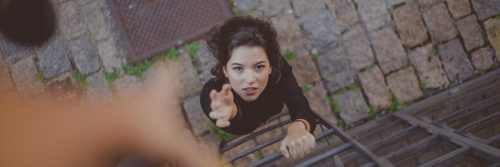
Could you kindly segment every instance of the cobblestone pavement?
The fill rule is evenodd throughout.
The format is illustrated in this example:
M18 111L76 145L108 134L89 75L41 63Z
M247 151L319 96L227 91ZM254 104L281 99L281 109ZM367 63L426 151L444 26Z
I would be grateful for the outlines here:
M238 15L249 15L269 20L278 31L281 46L305 95L316 112L343 127L355 126L379 114L391 112L488 72L500 66L500 1L495 0L233 0L233 12ZM214 59L207 50L204 43L200 41L178 47L160 55L165 61L148 60L135 65L128 64L125 58L127 51L105 0L52 0L56 7L58 22L57 34L43 46L29 48L8 42L2 36L0 42L0 93L13 93L22 96L28 95L45 96L50 92L65 90L69 99L74 94L84 95L90 102L105 102L139 91L150 71L154 71L155 64L162 63L182 71L180 80L184 88L179 90L182 111L195 134L213 141L217 140L209 131L213 126L202 112L198 97L203 85L211 76L210 69L214 64Z

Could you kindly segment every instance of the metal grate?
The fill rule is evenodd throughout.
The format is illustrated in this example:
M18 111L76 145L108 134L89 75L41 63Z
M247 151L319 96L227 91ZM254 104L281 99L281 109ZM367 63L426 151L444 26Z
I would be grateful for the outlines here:
M133 63L152 56L177 45L197 38L209 31L212 26L219 24L232 15L226 0L106 0L110 6L113 16L117 23L119 29L125 37L125 42L129 50L129 55L127 55Z
M318 116L318 125L322 131L315 134L318 146L313 153L303 159L294 161L283 159L279 152L269 154L256 161L250 163L250 166L381 166L494 166L500 166L500 68L476 79L412 105L402 111L376 119L345 133ZM220 147L222 153L227 153L227 151L260 135L284 126L289 123L289 118L284 122L279 119L288 113L284 112L272 118L279 122L252 134L223 142ZM247 155L257 152L268 146L281 140L285 134L280 134L275 138L231 156L226 162L231 163Z

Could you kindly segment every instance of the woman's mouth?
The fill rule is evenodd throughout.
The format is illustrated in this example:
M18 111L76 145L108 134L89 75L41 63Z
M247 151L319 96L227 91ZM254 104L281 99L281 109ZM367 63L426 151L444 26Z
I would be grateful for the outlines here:
M250 96L252 96L256 94L257 92L257 88L253 87L246 87L248 88L244 88L243 90L245 94L245 95Z

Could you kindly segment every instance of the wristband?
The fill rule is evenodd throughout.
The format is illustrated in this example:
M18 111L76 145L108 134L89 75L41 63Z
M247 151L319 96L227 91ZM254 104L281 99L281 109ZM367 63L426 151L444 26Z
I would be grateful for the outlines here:
M304 124L305 130L306 130L310 129L308 127L308 123L305 122L307 121L300 119L296 119L298 120L294 120L300 122Z

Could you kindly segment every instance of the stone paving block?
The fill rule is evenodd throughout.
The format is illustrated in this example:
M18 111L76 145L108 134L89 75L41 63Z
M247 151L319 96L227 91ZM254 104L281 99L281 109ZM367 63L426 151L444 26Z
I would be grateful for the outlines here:
M120 69L125 60L125 58L119 56L118 50L115 42L114 38L108 38L108 39L98 42L97 45L98 52L104 68L109 72L111 72L115 69Z
M289 14L280 14L275 17L270 18L270 21L272 25L276 30L278 35L277 39L280 45L281 50L286 51L286 50L296 52L296 53L301 49L303 48L303 41L305 38L305 36L300 26L298 21L293 15Z
M419 0L419 4L423 6L427 6L440 2L444 1L442 0Z
M185 97L194 93L197 92L201 91L202 87L202 85L198 77L196 70L193 66L191 58L187 52L182 52L176 60L166 60L165 62L165 66L175 69L180 72L177 74L181 74L178 76L179 83L182 88L178 89L178 95L181 97Z
M43 83L37 78L38 72L35 65L33 58L33 56L28 56L28 57L19 61L11 67L12 73L12 78L17 87L18 92L23 96L33 94L40 94L44 92L45 91L45 87Z
M387 5L392 6L398 5L404 2L406 0L386 0Z
M141 91L143 84L139 79L133 76L127 75L125 75L120 78L114 81L113 86L117 95L121 97L129 97L133 95L136 95Z
M6 63L2 57L0 57L0 92L3 92L8 90L12 88L13 87L12 80L9 73L9 67L7 63Z
M332 99L337 103L340 111L340 117L344 120L346 124L352 124L365 118L368 116L368 106L366 102L360 89L356 89L358 90L347 91L343 93L333 95Z
M76 80L72 77L72 73L71 72L67 72L55 78L50 80L47 84L47 90L54 99L61 101L72 100L76 98L81 97L81 89L76 86L77 84Z
M365 23L367 27L368 31L374 30L379 28L387 24L391 21L389 13L388 13L386 4L384 0L355 0L353 1L357 4L357 8L360 14L361 18Z
M360 25L357 25L343 35L345 49L348 57L352 65L355 69L359 70L373 64L374 60L374 57L373 52L370 45L370 41L368 40L367 35Z
M464 44L467 51L470 51L477 48L481 47L484 43L484 41L481 28L477 21L475 14L464 18L456 22L456 24L460 33L463 38Z
M56 9L58 18L58 24L59 28L67 41L77 37L81 35L85 32L85 24L82 12L80 10L82 9L73 1L68 1L57 5Z
M191 126L193 131L195 135L200 135L206 131L207 131L209 126L213 125L209 118L204 114L200 103L200 98L198 93L197 95L190 97L186 98L183 103L184 111L186 115L188 121Z
M327 5L328 5L334 19L341 31L343 31L348 28L352 25L358 22L358 15L353 2L351 1L353 0L327 0Z
M475 10L479 20L484 20L496 15L500 14L500 1L496 0L471 0L473 8Z
M69 47L71 52L71 56L74 63L77 69L83 74L87 75L91 73L93 73L100 69L101 65L101 61L96 47L92 42L88 36L84 35L70 41Z
M453 21L444 3L439 4L432 7L427 11L423 13L423 17L425 22L427 26L427 29L432 37L434 39L440 42L445 41L452 39L457 35L457 31L453 23Z
M327 96L327 91L322 82L320 81L302 87L304 96L306 97L313 112L335 124L339 121L337 119L331 110L330 106L329 105L325 100L325 99L328 95Z
M472 63L476 69L481 70L487 70L492 67L492 66L494 62L493 58L494 56L494 51L492 48L488 47L483 47L485 48L481 48L475 51L471 54L471 59Z
M440 54L444 69L450 81L455 82L461 82L471 77L474 71L472 65L467 57L467 53L463 49L462 45L458 39L455 39L439 46Z
M394 31L388 28L384 28L376 31L372 34L372 38L374 50L376 54L376 57L383 72L387 74L400 68L407 63L407 56L405 51L402 46L401 42L397 36Z
M260 2L262 5L262 9L265 16L273 16L279 14L286 13L290 14L293 13L292 6L291 8L290 2L291 4L290 0L260 0Z
M2 34L0 34L0 55L2 55L4 59L9 65L13 65L14 64L18 61L28 56L28 51L33 49L33 47L29 47L19 44L16 43L8 39Z
M446 2L448 6L450 12L454 18L460 18L467 15L471 13L470 3L469 0L446 0Z
M490 19L485 22L484 23L485 30L487 34L488 38L488 39L495 50L496 56L498 61L500 62L500 19Z
M315 64L312 59L311 56L298 56L294 59L287 62L292 66L292 70L295 77L299 85L302 85L318 81L321 79Z
M379 110L389 106L391 105L391 97L389 91L389 89L386 83L383 75L381 71L378 66L376 66L359 73L358 77L361 83L361 87L362 87L368 99L369 104L374 107L375 110Z
M94 1L96 0L72 0L75 1L80 5L84 5Z
M257 146L254 141L250 140L239 145L223 154L223 158L226 159L227 159L236 154L243 151L254 147ZM256 154L250 154L246 156L245 156L240 159L239 159L234 162L234 166L248 166L253 162L255 162L259 159L254 155Z
M262 6L260 2L261 1L255 0L234 0L234 5L239 9L244 12L246 12L250 11L255 10Z
M195 63L193 63L197 71L202 84L205 84L209 80L214 77L211 73L212 66L216 66L215 65L217 61L214 56L210 53L206 45L205 41L201 42L198 43L200 43L200 47L199 49L195 60L192 61Z
M400 70L394 73L393 73L386 77L387 81L389 87L396 97L400 102L404 103L416 100L421 97L423 96L422 92L419 86L419 82L412 67L408 67Z
M296 0L291 0L292 5L294 10L294 14L298 16L301 16L307 13L320 10L325 10L326 8L326 0L316 0L312 1Z
M37 55L38 63L38 68L45 78L50 78L71 70L71 66L69 58L68 59L69 53L65 41L57 35L48 41L45 45L38 49Z
M102 40L109 37L110 36L110 32L107 21L103 12L103 10L100 5L97 1L94 1L94 2L87 4L82 7L84 15L84 17L88 27L87 27L93 41L97 41Z
M413 47L427 40L427 33L417 5L415 3L409 2L396 8L393 13L394 19L400 36L402 41L405 46Z
M106 78L104 76L101 72L97 72L87 77L87 81L86 94L88 100L92 103L108 103L112 101L112 93L109 89Z
M433 54L433 48L431 44L426 45L426 46L418 48L413 51L409 52L409 59L411 63L415 69L422 83L423 88L433 88L431 89L440 88L446 88L449 84L449 82L444 71L441 66L441 62L438 56Z
M315 11L309 12L299 17L299 21L301 22L302 27L306 32L309 38L316 47L321 48L327 47L337 40L340 34L340 30L332 18L331 13L327 10L319 10Z
M352 67L350 62L346 55L344 49L340 47L332 49L327 53L318 57L318 68L320 72L326 87L329 92L334 92L340 89L353 83L356 74L356 70Z

